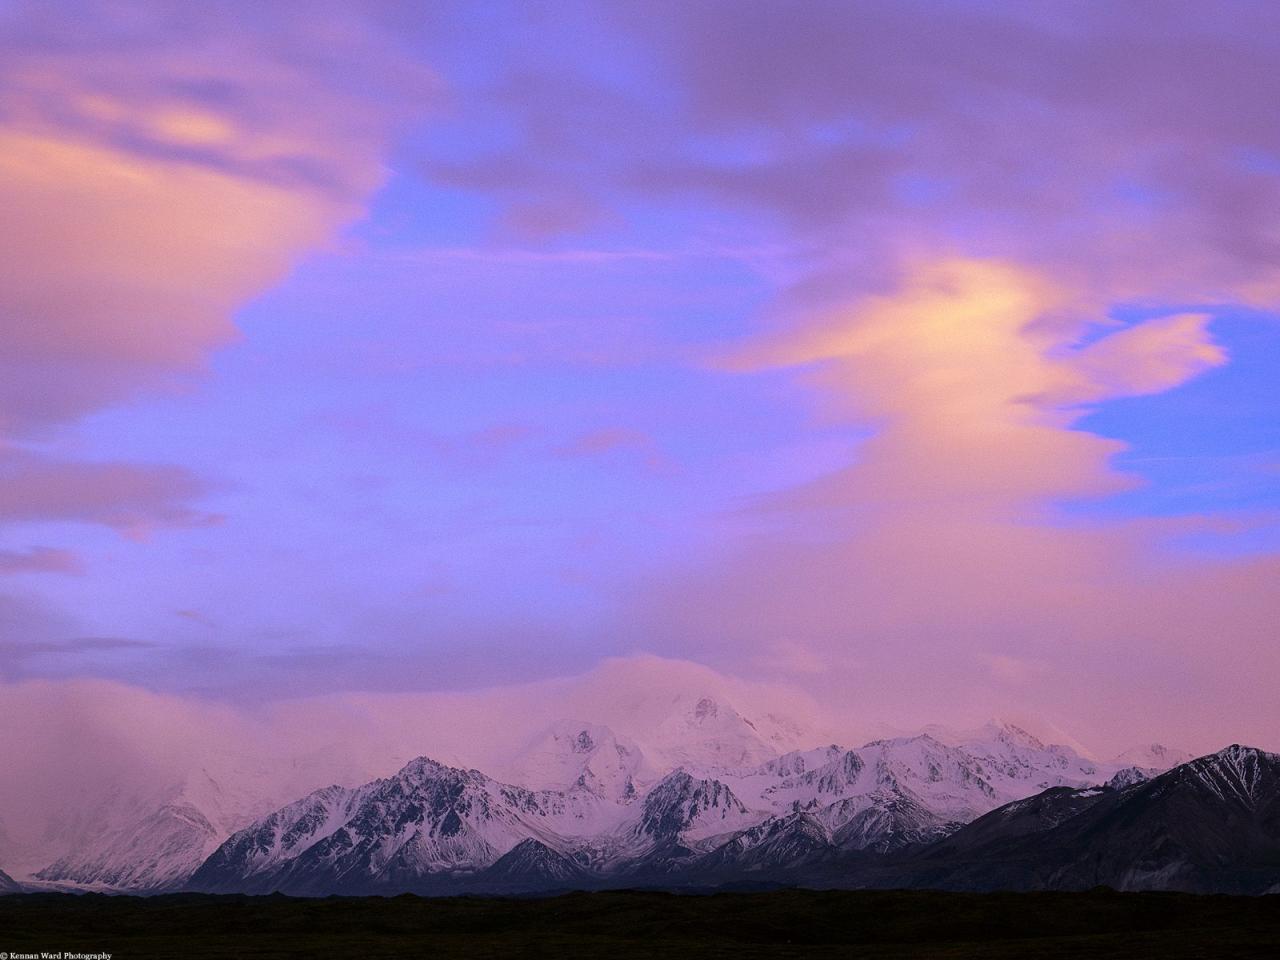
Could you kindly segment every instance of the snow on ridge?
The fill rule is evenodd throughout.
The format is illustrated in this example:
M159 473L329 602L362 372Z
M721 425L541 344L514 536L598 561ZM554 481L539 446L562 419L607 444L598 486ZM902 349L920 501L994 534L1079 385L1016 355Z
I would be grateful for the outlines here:
M130 841L87 850L83 859L103 869L48 871L51 879L140 883L121 857L148 862L157 887L180 885L208 854L247 834L254 838L244 852L243 863L260 870L301 855L347 828L353 809L394 780L404 796L439 781L462 797L457 831L441 836L442 824L380 827L372 810L364 837L386 835L376 856L376 869L481 868L530 838L562 856L577 851L586 859L634 855L648 802L679 770L692 797L675 817L677 842L706 848L754 826L805 812L831 834L856 821L860 841L875 846L879 830L936 831L1052 786L1094 788L1125 768L1118 762L1098 763L1067 746L1047 743L1020 725L996 721L960 737L929 727L925 732L879 739L850 750L834 744L804 749L790 747L800 735L776 714L747 717L722 695L684 693L670 697L660 720L634 740L603 724L577 720L556 721L530 739L497 779L484 772L420 757L405 763L394 776L356 786L322 788L281 807L253 789L267 778L254 774L243 779L205 764L167 802L182 799L169 813L177 827L161 849L147 849L148 835L134 819ZM445 819L455 810L450 799L439 808Z

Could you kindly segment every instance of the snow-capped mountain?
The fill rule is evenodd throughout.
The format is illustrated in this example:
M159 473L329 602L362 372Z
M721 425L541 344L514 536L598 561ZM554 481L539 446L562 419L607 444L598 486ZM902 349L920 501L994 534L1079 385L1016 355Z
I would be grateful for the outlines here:
M34 876L45 883L153 893L192 885L202 889L307 892L444 888L461 883L514 890L522 872L537 886L606 884L681 871L747 870L856 852L881 855L935 841L983 814L1051 787L1087 788L1114 778L1117 787L1159 771L1158 767L1095 762L1067 746L1047 744L1014 724L994 722L963 735L887 737L850 750L835 743L803 750L795 746L804 730L776 714L748 718L723 696L684 690L620 705L616 716L649 718L651 724L630 738L599 722L561 719L542 729L497 767L503 777L423 758L404 764L393 776L373 777L325 757L297 762L286 777L281 764L206 758L176 783L152 792L105 789L65 827L62 854ZM1158 762L1161 753L1150 747L1139 759Z
M639 822L631 829L633 833L660 841L671 840L692 843L741 828L756 819L730 788L719 780L696 778L681 768L664 778L645 797Z
M850 751L833 745L816 750L786 754L738 777L724 777L746 804L779 817L805 811L834 836L849 825L839 841L842 846L863 849L885 849L936 838L956 824L967 822L1007 802L1053 786L1092 786L1111 774L1114 768L1081 758L1070 748L1043 744L1018 728L991 726L985 738L954 747L927 735L879 740Z
M638 797L639 787L659 778L637 744L616 734L604 725L565 720L555 723L523 748L510 766L513 781L534 789L570 790L580 789L606 800L628 802Z
M1144 769L1134 766L1129 766L1118 771L1104 784L1110 789L1121 790L1150 779L1150 775Z
M670 743L672 725L682 725L692 742L680 755L690 762L653 781L644 749L599 724L559 721L533 739L511 767L524 773L524 784L504 783L479 772L420 758L389 777L352 788L330 787L314 792L235 833L211 855L189 881L193 889L307 892L516 888L523 870L534 887L660 881L655 878L791 869L852 852L880 855L933 842L989 811L1047 788L1092 789L1119 769L1082 758L1070 748L1044 744L1020 728L999 724L984 729L982 739L954 746L927 735L879 740L853 750L833 745L779 754L755 736L756 726L731 707L708 697L678 705L657 741Z
M1165 746L1159 743L1151 743L1136 746L1124 751L1115 758L1115 762L1123 766L1134 766L1142 769L1162 771L1187 762L1193 759L1193 755L1183 750Z
M787 753L741 776L724 778L745 802L770 814L759 824L732 837L704 866L752 871L783 856L792 867L844 850L884 853L940 839L967 822L1004 804L1052 786L1092 787L1112 769L1080 757L1070 748L1043 744L1019 727L992 724L982 730L983 737L955 747L928 735L879 740L850 751L834 745L810 751Z
M476 882L510 881L522 864L542 883L586 875L585 864L602 876L684 850L709 836L734 832L757 819L723 784L676 771L659 781L639 804L615 803L630 814L605 825L603 832L584 832L575 805L600 803L600 798L578 783L568 791L533 791L493 780L478 771L454 768L420 757L394 776L354 789L328 787L282 809L230 837L191 877L190 887L202 890L283 891L297 893L431 888L439 879L466 877Z
M500 784L476 770L464 770L419 757L393 776L353 789L333 787L318 791L231 836L191 877L190 887L207 890L246 889L254 891L279 890L303 894L342 890L359 891L397 886L410 888L437 875L474 874L490 866L524 840L534 838L552 850L567 846L554 828L565 822L565 794Z
M747 718L726 701L708 696L695 698L677 698L668 716L647 733L645 740L648 751L668 769L679 767L715 773L752 768L778 756L782 749L792 744L799 730L772 714L755 721Z
M64 824L67 835L61 839L68 851L33 875L34 879L59 885L148 893L177 889L231 833L316 785L316 780L337 774L356 783L368 778L368 773L353 771L326 755L258 763L220 755L206 756L183 777L153 790L133 789L122 783L112 784L81 808L81 821Z
M179 887L217 846L225 833L179 792L169 799L158 799L151 813L139 811L137 819L129 819L119 829L106 831L93 842L61 858L38 872L36 879L142 892L156 892Z

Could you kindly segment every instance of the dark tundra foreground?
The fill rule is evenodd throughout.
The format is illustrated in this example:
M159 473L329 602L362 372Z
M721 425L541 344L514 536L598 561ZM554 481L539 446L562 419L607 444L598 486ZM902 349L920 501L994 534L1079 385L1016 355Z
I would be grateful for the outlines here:
M1183 894L1060 893L974 894L913 891L786 891L683 896L651 892L582 893L543 899L452 898L430 899L417 897L296 899L277 895L263 897L175 895L148 898L36 894L0 899L0 951L109 953L120 960L225 958L360 957L734 958L979 958L1273 958L1280 955L1280 897L1206 897Z

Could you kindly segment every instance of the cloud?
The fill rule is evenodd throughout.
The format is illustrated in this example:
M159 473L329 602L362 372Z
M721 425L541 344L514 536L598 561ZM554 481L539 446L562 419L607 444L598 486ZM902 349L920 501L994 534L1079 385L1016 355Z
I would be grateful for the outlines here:
M980 658L986 663L993 676L1003 682L1013 684L1022 684L1046 672L1050 668L1042 662L1001 654L986 654Z
M40 546L34 546L23 550L0 550L0 575L22 573L58 573L78 575L84 573L84 566L78 555L69 550Z
M1278 666L1260 625L1276 618L1275 600L1259 587L1274 565L1267 557L1230 564L1173 550L1170 542L1221 526L1216 516L1090 523L1068 508L1073 501L1111 496L1141 482L1115 466L1124 444L1081 428L1085 413L1114 399L1170 392L1229 360L1200 305L1280 303L1280 129L1272 120L1279 93L1277 11L1251 3L1164 5L1157 20L1141 7L814 2L799 10L766 2L681 4L617 3L587 31L572 16L544 16L538 28L557 42L515 48L502 81L465 93L476 114L503 120L504 137L426 164L428 178L496 200L499 224L529 203L564 213L538 220L537 243L612 224L642 236L660 216L678 216L682 236L770 248L778 295L755 319L762 331L727 364L749 374L789 372L813 389L820 419L867 430L845 469L723 519L749 531L639 585L619 629L656 649L766 670L803 667L817 688L867 717L954 712L997 701L1111 718L1106 723L1180 730L1187 740L1230 727L1264 732L1280 721L1264 684ZM603 29L621 52L604 64L563 62L565 41L594 42ZM1234 717L1220 712L1235 669L1245 678ZM1122 325L1117 305L1140 305L1147 320Z
M1273 8L1242 2L1215 8L1180 2L1165 5L1157 21L1139 6L1089 5L1070 11L1000 2L981 4L813 2L799 10L766 2L614 3L589 30L572 15L544 15L536 26L553 41L536 47L507 38L509 68L490 86L467 92L475 115L501 118L510 133L500 148L477 136L474 152L427 161L433 181L489 194L501 203L499 217L518 221L527 207L559 211L538 216L533 234L572 233L631 216L638 204L684 206L702 201L735 215L738 232L785 233L812 273L848 293L871 285L854 267L874 263L873 278L898 265L902 247L1023 260L1071 281L1093 298L1273 302L1280 290L1277 268L1280 140L1271 110L1280 93L1274 69L1280 20ZM564 64L563 45L604 42L623 52L602 64Z
M1107 460L1121 448L1115 442L1069 428L1088 404L1123 396L1167 390L1226 360L1223 350L1211 340L1204 317L1157 318L1101 337L1082 349L1072 344L1084 331L1080 324L1036 326L1061 308L1068 295L1035 272L1009 263L955 259L921 264L894 295L869 298L776 342L749 348L739 362L759 366L806 366L841 414L881 425L860 451L860 462L848 476L825 484L832 494L855 477L857 499L913 511L963 510L970 517L985 504L997 511L1055 497L1099 495L1119 489L1127 482L1108 468Z
M784 638L765 645L765 651L754 658L753 665L765 675L798 676L802 677L820 675L828 669L826 660L801 643Z
M157 645L148 641L115 637L76 637L62 640L19 642L0 642L0 658L14 662L20 661L35 657L56 656L74 656L88 652L146 649L152 649Z
M813 387L828 419L869 425L870 435L850 453L851 465L805 486L760 499L754 511L787 520L770 534L743 533L712 558L638 587L633 613L637 636L699 639L701 653L717 664L753 662L758 670L781 665L776 637L788 637L785 660L808 665L814 694L865 722L884 719L909 725L925 715L963 724L1003 709L1046 713L1061 723L1084 722L1086 735L1106 743L1115 726L1193 741L1211 731L1248 728L1256 738L1279 718L1263 687L1280 663L1264 645L1262 625L1280 614L1275 598L1260 588L1275 558L1229 564L1169 550L1168 538L1212 524L1207 518L1092 523L1063 510L1064 501L1107 496L1136 482L1110 463L1124 445L1078 428L1091 403L1174 387L1226 361L1202 316L1170 315L1127 326L1063 322L1059 307L1069 295L1034 271L1004 262L946 260L919 264L894 294L862 299L799 330L767 337L732 358L743 371L791 367ZM1226 662L1242 672L1234 715L1224 719L1217 708L1187 709L1188 692L1230 687Z
M1079 351L1074 358L1074 364L1084 380L1093 387L1094 395L1084 394L1082 400L1160 393L1177 386L1194 375L1225 363L1228 355L1221 346L1213 342L1207 331L1209 316L1202 314L1179 314L1150 320L1110 335Z
M134 537L156 527L204 524L213 517L193 506L212 486L178 466L58 461L20 448L65 424L148 391L177 389L202 373L209 353L236 340L235 312L361 213L364 200L383 178L382 155L396 126L434 101L437 86L433 73L396 49L397 39L377 17L329 4L301 19L283 8L251 11L232 5L197 11L182 4L112 4L5 4L0 16L0 320L0 522L52 519L104 524Z
M652 436L644 432L622 427L604 427L583 433L552 449L553 456L563 459L593 458L620 452L630 452L636 454L649 469L658 470L671 466L671 461L661 449Z
M193 508L190 504L215 488L181 467L111 462L81 462L60 460L18 450L0 451L0 524L40 521L95 523L137 540L159 527L207 526L219 522L220 516Z

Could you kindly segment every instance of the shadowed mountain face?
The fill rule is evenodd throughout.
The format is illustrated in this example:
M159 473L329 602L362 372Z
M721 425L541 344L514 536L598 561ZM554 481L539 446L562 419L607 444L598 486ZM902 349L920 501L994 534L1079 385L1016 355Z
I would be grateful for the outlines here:
M4 894L21 892L22 887L7 874L0 870L0 894Z
M533 838L522 841L497 860L483 873L483 881L486 886L501 887L508 884L515 889L528 889L530 885L544 885L550 888L566 888L583 885L589 881L590 875L576 863Z
M1247 893L1280 892L1280 755L1234 745L1218 753L1187 762L1159 776L1118 789L1054 789L998 809L901 863L891 875L904 885L964 889L1086 889L1100 884L1124 890L1169 890Z

